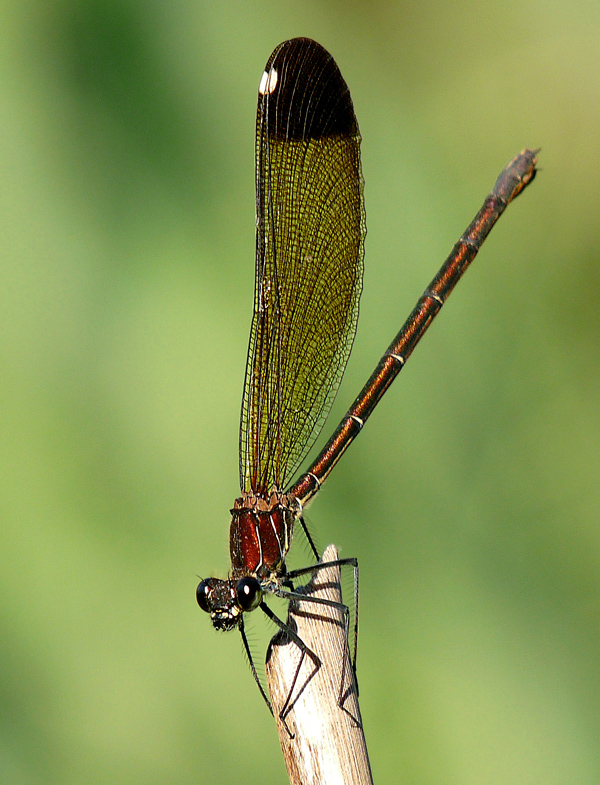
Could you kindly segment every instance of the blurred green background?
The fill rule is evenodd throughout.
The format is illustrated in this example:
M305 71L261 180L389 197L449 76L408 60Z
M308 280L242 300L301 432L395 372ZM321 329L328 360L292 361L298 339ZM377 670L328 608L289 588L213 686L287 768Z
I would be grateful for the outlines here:
M273 46L290 36L313 36L333 53L351 89L362 133L368 228L364 293L355 349L326 432L337 422L506 163L525 146L542 146L540 175L509 209L428 336L308 513L320 546L334 542L361 563L360 702L376 781L436 785L600 783L600 62L600 3L590 2L263 2L22 0L2 3L0 13L1 383L0 782L18 785L100 783L285 783L276 731L251 678L238 635L217 635L194 601L197 575L227 573L229 510L237 493L238 421L252 303L254 251L254 123L258 80Z

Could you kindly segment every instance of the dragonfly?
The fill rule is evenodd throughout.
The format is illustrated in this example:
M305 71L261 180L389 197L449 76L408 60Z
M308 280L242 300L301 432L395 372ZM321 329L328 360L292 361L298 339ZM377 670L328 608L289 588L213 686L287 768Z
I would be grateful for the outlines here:
M303 603L333 605L343 610L348 640L349 610L346 605L296 592L296 580L317 570L337 565L353 567L355 592L353 669L356 674L358 594L358 561L354 557L319 563L319 554L302 515L400 371L508 204L535 178L538 150L524 150L505 167L483 205L417 303L327 443L305 472L292 480L321 431L339 387L355 336L362 282L366 225L360 152L361 138L348 86L332 56L319 44L309 38L296 38L277 45L268 61L259 83L256 128L256 252L254 306L241 411L239 447L240 496L231 509L229 578L202 578L196 592L198 606L209 614L215 630L239 630L257 687L272 713L271 705L254 664L245 630L244 615L258 608L298 646L302 654L295 678L305 655L319 668L320 660L286 622L279 618L265 602L269 594ZM302 527L315 558L315 565L288 571L286 561L296 523ZM290 708L295 679L280 716L283 721Z

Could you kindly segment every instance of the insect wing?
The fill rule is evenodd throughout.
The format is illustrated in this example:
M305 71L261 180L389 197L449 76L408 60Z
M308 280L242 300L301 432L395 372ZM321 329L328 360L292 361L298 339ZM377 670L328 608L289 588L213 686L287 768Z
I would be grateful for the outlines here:
M366 233L360 153L360 135L349 91L332 56L311 39L294 39L281 44L271 55L260 83L256 126L256 179L257 219L255 296L240 427L240 481L242 490L266 493L286 485L318 435L333 403L354 339L362 281L364 238Z

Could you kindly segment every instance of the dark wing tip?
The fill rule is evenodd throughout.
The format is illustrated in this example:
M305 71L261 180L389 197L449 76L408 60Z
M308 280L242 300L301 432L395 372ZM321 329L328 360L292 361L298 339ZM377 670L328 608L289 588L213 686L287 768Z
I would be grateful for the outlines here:
M268 61L259 86L259 117L265 124L269 137L283 140L317 138L334 135L351 136L358 134L358 127L349 90L332 56L319 43L307 38L296 38L284 42L275 49Z

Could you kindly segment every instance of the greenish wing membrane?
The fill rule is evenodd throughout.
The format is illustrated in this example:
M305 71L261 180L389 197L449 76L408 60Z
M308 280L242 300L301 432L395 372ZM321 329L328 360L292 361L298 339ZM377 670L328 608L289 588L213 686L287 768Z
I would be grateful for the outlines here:
M284 43L273 53L264 73L273 75L258 103L256 164L257 220L255 297L240 427L240 479L242 490L266 493L284 488L314 442L331 408L350 352L355 332L361 287L365 224L359 133L348 89L333 59L321 46L305 38Z

